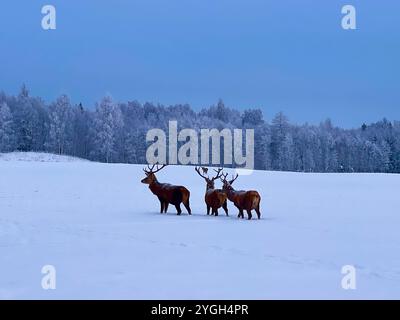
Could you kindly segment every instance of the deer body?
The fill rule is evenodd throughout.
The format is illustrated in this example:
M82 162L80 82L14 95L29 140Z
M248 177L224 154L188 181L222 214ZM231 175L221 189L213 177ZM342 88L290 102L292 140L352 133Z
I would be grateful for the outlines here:
M260 219L261 215L259 207L260 205L261 198L258 192L253 190L248 191L244 191L229 190L227 193L228 199L239 209L239 213L238 217L244 218L243 212L245 209L248 215L248 219L252 218L251 210L255 210L259 219Z
M141 182L149 185L149 188L153 194L157 196L160 202L160 213L166 213L168 208L169 204L176 206L177 214L180 215L182 211L179 204L183 203L190 216L191 212L189 200L190 198L190 193L188 189L183 186L177 186L166 183L160 183L155 176L155 173L162 169L164 166L159 169L153 172L154 166L148 171L145 170L147 177L142 180Z
M228 216L227 202L227 196L225 192L222 191L224 190L218 189L215 189L211 190L207 190L205 194L205 201L207 208L207 215L209 215L211 208L211 214L217 216L218 216L218 209L222 207L224 210L227 216Z
M241 190L240 191L236 190L232 187L232 183L237 179L238 175L230 181L226 180L226 174L222 180L223 182L223 189L226 193L229 200L238 208L239 212L238 217L240 218L244 218L244 209L247 213L249 221L252 217L251 211L255 210L259 220L261 217L260 206L261 198L258 192L254 190L245 191Z
M220 177L222 169L219 169L216 176L212 178L207 177L201 174L198 168L196 166L195 170L201 177L205 179L206 183L206 190L204 199L207 207L207 215L209 215L211 210L212 215L218 216L218 209L222 207L228 217L227 198L227 194L223 190L219 189L215 189L214 181ZM203 174L205 170L203 168Z

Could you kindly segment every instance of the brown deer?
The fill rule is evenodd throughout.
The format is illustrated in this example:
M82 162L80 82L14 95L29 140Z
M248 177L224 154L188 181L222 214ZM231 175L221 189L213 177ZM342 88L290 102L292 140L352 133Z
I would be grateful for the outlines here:
M154 170L156 164L151 167L149 165L147 169L143 169L146 175L146 178L142 179L141 182L148 185L151 192L157 196L160 202L160 213L166 213L170 203L174 205L177 211L177 215L180 215L182 211L179 204L183 203L189 215L191 215L191 211L189 202L190 194L189 190L182 186L177 186L165 183L159 183L155 175L158 172L163 169L167 165L162 165L160 168L157 164L156 170Z
M205 179L206 183L205 201L207 208L207 215L209 215L211 210L212 215L218 216L218 208L222 207L228 217L227 198L227 193L220 189L215 189L215 185L214 181L221 177L221 173L222 169L214 170L217 174L212 179L207 176L201 174L199 168L195 167L195 171L204 179Z
M252 217L251 211L255 210L259 219L261 218L260 205L261 198L258 192L253 190L247 191L236 191L232 186L233 182L238 178L238 173L231 181L226 179L228 174L222 174L221 180L223 183L223 189L227 194L228 199L233 202L235 206L239 209L239 213L238 218L244 218L243 210L246 210L249 221Z

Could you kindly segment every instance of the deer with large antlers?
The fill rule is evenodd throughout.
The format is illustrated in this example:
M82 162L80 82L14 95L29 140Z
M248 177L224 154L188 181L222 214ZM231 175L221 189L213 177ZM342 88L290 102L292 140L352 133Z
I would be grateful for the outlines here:
M218 216L218 209L222 207L228 217L227 198L227 194L223 190L219 189L215 189L215 180L220 179L222 172L222 168L214 171L217 173L215 177L210 178L201 173L199 168L195 167L195 170L206 182L205 202L207 207L207 215L209 215L211 210L212 215ZM204 169L203 172L204 174Z
M238 208L239 212L238 218L244 218L243 210L246 210L249 221L252 217L251 211L255 210L259 219L261 218L260 205L261 198L258 192L253 190L247 191L239 191L235 190L232 186L233 182L238 178L238 174L230 180L227 180L227 173L222 175L221 180L223 183L223 189L227 194L228 199Z
M188 189L183 186L177 186L165 183L159 183L155 175L158 172L163 169L166 165L159 166L153 165L151 168L149 165L147 169L143 169L147 177L141 180L141 182L149 185L151 192L157 196L160 202L160 213L166 213L168 208L169 204L175 205L177 211L177 215L180 215L182 211L179 204L183 203L189 215L191 214L190 204L189 203L190 193Z

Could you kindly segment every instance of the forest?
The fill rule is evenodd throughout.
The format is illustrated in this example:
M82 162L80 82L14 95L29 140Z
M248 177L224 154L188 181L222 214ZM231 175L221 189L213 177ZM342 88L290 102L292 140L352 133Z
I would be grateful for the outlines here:
M146 141L146 134L150 129L157 128L168 130L168 122L176 119L180 128L190 128L198 131L203 128L230 129L254 129L255 169L304 172L377 172L400 173L400 121L391 121L383 119L371 124L361 123L358 128L346 129L334 125L328 118L319 124L292 124L281 111L271 119L265 119L262 111L254 107L240 111L226 106L222 100L213 105L196 111L187 104L180 104L167 106L148 102L142 104L137 101L117 102L107 95L97 103L95 107L72 103L67 95L62 95L53 102L47 104L41 97L32 97L24 84L17 96L0 92L0 152L24 151L47 152L63 155L70 155L96 161L111 163L146 163L146 149L150 143Z

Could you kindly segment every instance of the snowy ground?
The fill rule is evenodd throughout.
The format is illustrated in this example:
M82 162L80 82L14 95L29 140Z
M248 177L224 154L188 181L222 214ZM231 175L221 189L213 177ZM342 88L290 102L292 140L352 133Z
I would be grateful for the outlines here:
M48 153L22 152L13 152L11 153L0 153L0 161L17 161L40 162L64 162L89 161L82 159L76 158L69 156L62 156Z
M143 177L142 166L102 164L43 155L23 156L15 154L0 156L0 298L29 298L48 299L71 298L210 299L333 298L347 299L370 298L400 298L400 176L385 174L316 174L257 172L253 176L241 177L236 181L237 187L258 189L262 197L262 220L237 220L235 209L230 205L231 216L207 217L203 200L204 184L191 167L168 167L158 174L159 180L186 185L191 191L192 215L176 216L172 206L167 215L160 215L158 201L140 181ZM355 265L357 272L357 290L342 290L341 285L341 267L348 264ZM57 272L57 290L43 290L41 286L41 267L48 264L54 265Z

